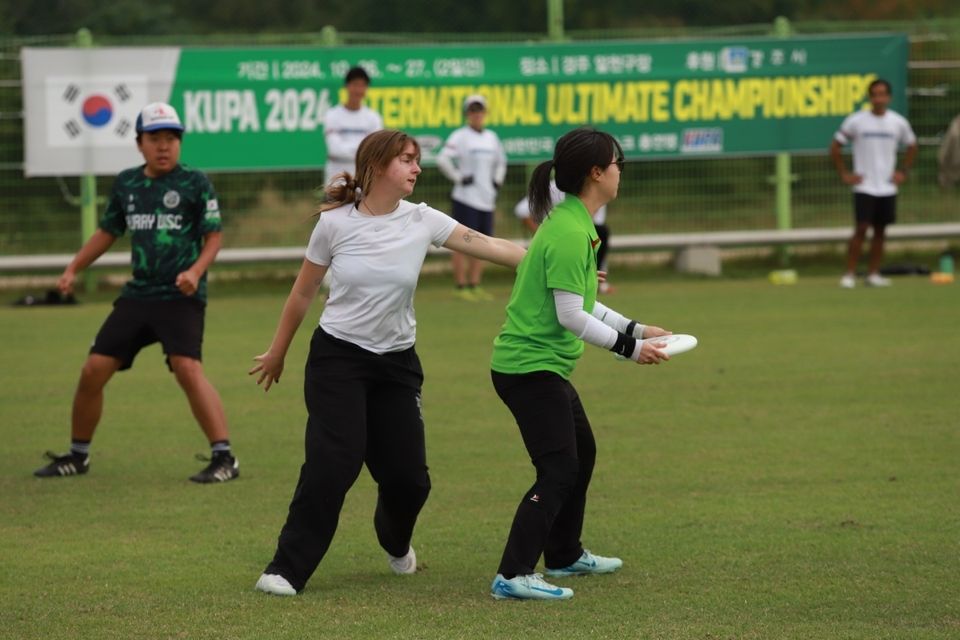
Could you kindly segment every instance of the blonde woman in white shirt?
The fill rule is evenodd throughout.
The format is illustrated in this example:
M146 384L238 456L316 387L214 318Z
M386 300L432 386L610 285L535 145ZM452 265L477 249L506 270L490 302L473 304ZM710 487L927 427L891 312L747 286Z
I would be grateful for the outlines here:
M855 288L855 274L867 230L873 227L866 285L871 286L890 286L890 281L879 273L883 255L886 226L895 222L897 187L906 180L917 153L917 140L909 123L903 116L888 108L891 98L891 86L886 80L876 79L867 87L872 109L855 112L845 119L836 133L830 149L831 156L841 180L852 187L854 193L855 229L848 246L847 269L840 282L842 288ZM840 151L845 144L851 144L853 149L853 172L849 172ZM903 164L897 168L898 149L901 145L907 147Z
M449 136L437 159L438 169L455 184L452 193L452 215L460 223L487 236L492 236L497 194L506 176L507 164L506 154L498 136L485 126L487 103L482 95L475 94L467 97L464 102L464 109L467 125L456 130ZM468 300L491 300L491 296L480 287L484 263L476 258L456 252L451 257L458 297Z
M379 543L386 552L391 569L398 574L415 574L418 563L411 542L414 524L430 490L420 403L423 374L414 346L416 324L413 299L422 263L430 246L441 246L515 269L526 252L516 244L477 233L427 205L408 202L419 175L420 147L413 138L399 131L383 130L367 136L358 149L356 177L345 175L345 183L328 186L328 203L323 205L298 276L284 306L273 341L250 372L267 391L283 374L285 355L327 272L331 275L329 294L312 340L305 373L304 392L308 413L305 442L305 459L274 557L256 584L257 589L274 595L293 595L302 590L330 546L346 494L365 464L379 487L374 523Z

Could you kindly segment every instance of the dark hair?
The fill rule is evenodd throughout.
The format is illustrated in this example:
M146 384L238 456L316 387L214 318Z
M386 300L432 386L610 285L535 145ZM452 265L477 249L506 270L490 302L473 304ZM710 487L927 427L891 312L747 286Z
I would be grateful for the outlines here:
M352 81L358 79L363 80L366 84L370 85L370 78L367 72L363 67L356 66L349 69L344 79L344 85L348 84Z
M879 78L872 81L868 86L868 95L872 94L872 92L875 86L881 85L885 87L888 95L892 95L892 86L888 81L884 79Z
M365 137L359 145L356 156L356 174L352 177L347 171L336 174L325 188L326 199L318 209L319 213L350 203L359 201L371 188L378 172L385 170L393 159L401 155L408 144L412 144L418 161L421 153L420 147L415 138L401 131L395 130L380 130ZM358 199L357 193L358 189L360 194Z
M177 139L182 141L183 135L183 131L178 129L158 129L154 131L168 131L172 133ZM143 134L147 132L137 132L135 140L138 144L141 142Z
M550 191L550 173L554 170L556 184L559 190L567 194L578 195L583 191L585 181L594 167L605 168L611 164L611 158L615 157L618 161L623 159L623 151L616 139L608 133L587 127L582 127L566 133L557 140L554 151L553 159L539 164L532 174L528 189L531 217L538 223L542 222L553 206Z

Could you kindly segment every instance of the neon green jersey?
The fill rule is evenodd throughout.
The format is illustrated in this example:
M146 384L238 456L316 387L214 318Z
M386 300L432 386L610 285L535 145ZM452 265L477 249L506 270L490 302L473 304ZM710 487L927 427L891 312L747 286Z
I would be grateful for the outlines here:
M176 276L191 267L200 255L205 234L221 230L221 218L217 198L211 183L202 172L178 164L170 173L154 178L146 177L143 165L121 172L115 180L108 205L99 225L102 230L118 237L129 231L131 235L131 253L133 277L123 288L120 296L141 299L170 299L184 297L175 284ZM206 272L200 279L195 297L202 301L206 299Z
M557 319L553 290L558 289L584 296L584 310L592 311L597 295L597 252L600 242L589 213L580 198L568 195L565 200L556 206L535 233L527 253L519 266L511 297L506 309L506 320L500 333L495 340L491 368L500 373L525 373L547 370L568 379L584 349L584 342L562 326Z

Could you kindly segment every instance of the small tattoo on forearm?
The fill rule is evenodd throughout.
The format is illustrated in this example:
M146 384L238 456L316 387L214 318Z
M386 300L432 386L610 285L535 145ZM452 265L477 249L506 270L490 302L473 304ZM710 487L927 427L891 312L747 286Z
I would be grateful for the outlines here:
M465 243L470 243L473 239L484 240L485 238L483 235L473 230L469 230L464 234L463 239Z

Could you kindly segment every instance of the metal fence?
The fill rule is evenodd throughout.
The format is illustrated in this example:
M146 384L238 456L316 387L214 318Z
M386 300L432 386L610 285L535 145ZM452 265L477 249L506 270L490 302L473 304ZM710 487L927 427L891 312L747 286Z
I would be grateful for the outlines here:
M610 205L608 222L615 233L625 234L758 229L775 228L774 157L740 157L736 158L659 160L627 163L618 200ZM957 194L938 188L936 151L949 123L960 111L960 20L902 23L798 23L793 26L798 34L880 31L909 33L909 118L920 140L920 153L908 184L900 192L899 219L906 223L957 221ZM24 178L22 170L22 111L19 50L23 46L70 46L76 38L67 35L3 41L0 45L0 255L71 252L80 244L79 178ZM320 171L211 174L225 215L225 245L232 247L266 247L303 245L310 232L315 190L321 179ZM793 227L833 227L849 225L851 205L849 191L837 178L826 152L831 140L823 140L823 154L793 156ZM576 40L766 35L771 25L746 26L693 30L567 32L567 37ZM451 42L468 40L519 42L543 39L545 34L486 34L390 35L341 33L337 35L343 44ZM511 211L525 191L528 167L511 166L498 203L496 235L519 238L524 232ZM294 36L204 37L203 44L241 45L258 44L318 44L328 42L329 32ZM426 169L413 196L445 210L449 202L449 183L434 169ZM96 40L99 45L197 45L196 40L114 38ZM112 178L98 178L98 193L108 193Z

